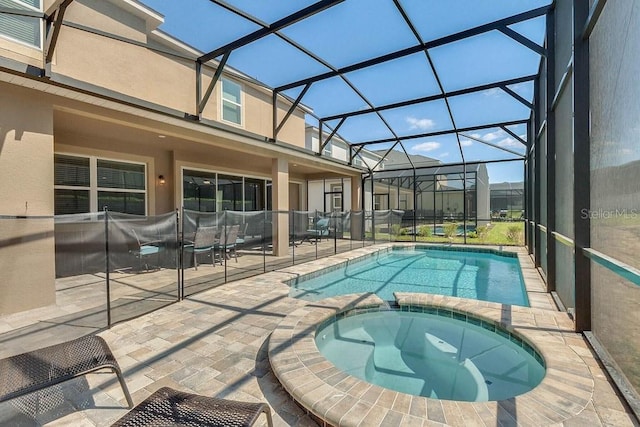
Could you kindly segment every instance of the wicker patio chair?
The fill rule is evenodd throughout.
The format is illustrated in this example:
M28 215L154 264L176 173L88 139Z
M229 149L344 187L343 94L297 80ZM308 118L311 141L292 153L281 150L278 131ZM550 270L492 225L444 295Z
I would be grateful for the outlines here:
M250 403L203 396L179 391L166 387L162 387L113 424L118 427L157 426L224 427L245 427L252 426L263 412L266 416L268 426L273 427L270 408L266 403Z
M133 403L119 366L104 339L98 336L86 336L74 340L6 358L0 360L0 402L8 400L55 385L80 376L103 369L109 369L117 375L129 407L133 407Z

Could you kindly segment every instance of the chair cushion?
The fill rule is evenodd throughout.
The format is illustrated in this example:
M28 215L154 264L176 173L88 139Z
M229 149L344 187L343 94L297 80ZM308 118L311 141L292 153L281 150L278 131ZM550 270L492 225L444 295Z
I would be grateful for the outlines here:
M140 251L139 252L141 256L151 255L154 254L158 253L161 249L157 246L149 245L144 245L140 247Z
M323 218L319 220L318 220L316 224L317 228L327 228L329 224L329 218Z

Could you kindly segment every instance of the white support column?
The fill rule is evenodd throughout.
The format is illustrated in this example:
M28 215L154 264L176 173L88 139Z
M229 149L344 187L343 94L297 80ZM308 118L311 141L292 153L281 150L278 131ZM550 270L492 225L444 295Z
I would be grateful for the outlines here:
M273 245L274 256L284 256L288 255L289 238L289 218L288 214L289 208L289 183L288 160L278 158L272 160L272 192L273 196L272 205L273 212L278 212L273 219L273 234L274 238Z

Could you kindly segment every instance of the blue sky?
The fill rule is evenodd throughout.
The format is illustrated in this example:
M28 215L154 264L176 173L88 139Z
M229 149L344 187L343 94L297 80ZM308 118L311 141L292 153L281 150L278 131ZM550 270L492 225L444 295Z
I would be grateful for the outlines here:
M335 67L339 68L418 44L417 39L406 25L391 0L348 0L280 31ZM314 83L302 100L321 117L369 108L368 102L377 106L441 93L425 53L421 52L344 75L359 90L366 100L362 99L345 81L338 77ZM540 56L497 30L429 50L430 55L445 91L452 91L536 73ZM205 53L261 28L207 0L142 0L149 6L166 17L161 29ZM412 20L421 38L425 42L548 4L549 0L400 0L401 4ZM274 34L231 53L228 64L248 75L275 87L329 71L327 67L307 56ZM528 118L528 108L500 89L450 98L450 105L457 128ZM399 136L452 129L453 125L443 100L381 112L383 118ZM524 155L524 146L501 129L495 128L467 133L471 138L460 137L466 161L513 158L513 154L490 147L477 141L481 140ZM268 24L316 2L307 0L229 0L228 3L249 13ZM339 135L352 142L370 141L392 137L392 133L377 114L368 114L348 118L340 128ZM436 158L448 164L462 161L455 134L405 141L408 152ZM488 165L491 182L522 180L522 162ZM544 39L544 18L537 18L508 27L541 45ZM533 83L524 83L508 87L530 101L533 96ZM525 126L514 126L509 129L521 136L526 132ZM291 90L285 93L295 98L302 87ZM369 149L387 149L391 144L379 144ZM317 121L310 116L309 122L317 126Z

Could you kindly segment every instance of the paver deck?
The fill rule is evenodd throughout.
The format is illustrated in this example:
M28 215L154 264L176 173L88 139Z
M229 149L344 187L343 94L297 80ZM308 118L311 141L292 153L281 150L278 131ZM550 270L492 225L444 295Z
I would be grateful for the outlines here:
M298 275L361 256L388 245L360 249L262 275L223 284L135 319L120 323L99 333L109 344L121 366L134 401L138 403L160 387L168 386L189 392L253 402L264 401L272 407L276 426L316 426L317 414L311 416L296 403L274 375L268 355L270 335L277 329L297 326L305 317L301 314L308 302L288 297L289 287L282 281ZM473 404L473 412L455 402L439 401L431 405L398 393L380 390L344 377L339 385L349 390L348 396L322 402L325 414L342 414L339 418L344 425L431 425L499 425L528 424L632 426L635 422L608 381L605 373L581 335L570 332L571 321L566 314L555 311L552 299L544 291L541 280L523 249L509 249L518 251L532 307L533 320L527 325L531 334L542 333L552 323L561 328L543 351L555 351L556 346L571 357L567 364L578 363L585 368L578 374L567 375L562 369L553 373L551 389L537 390L538 399L519 402L515 407L493 402ZM0 404L0 425L65 425L108 426L127 411L123 393L110 374L86 376L40 392ZM0 336L0 352L16 354L20 349L19 340L2 340L14 324L28 325L28 314L0 318L0 326L6 333ZM328 390L324 379L312 372L297 381L296 392L322 394ZM559 420L546 411L570 411L569 415ZM280 346L282 354L291 351L295 341ZM564 399L556 400L557 389L566 394ZM303 343L313 352L315 344Z

